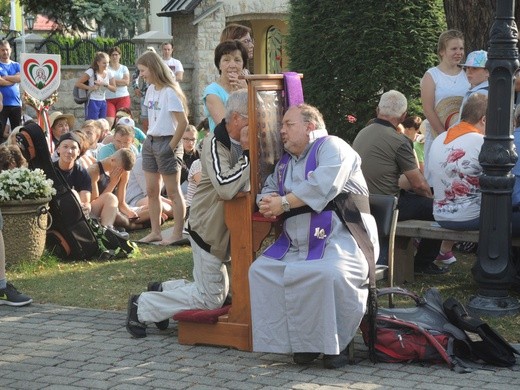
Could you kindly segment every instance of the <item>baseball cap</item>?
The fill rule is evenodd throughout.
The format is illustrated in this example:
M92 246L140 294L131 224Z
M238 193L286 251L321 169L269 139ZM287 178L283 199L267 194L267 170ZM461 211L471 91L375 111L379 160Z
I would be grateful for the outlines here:
M121 124L123 125L130 126L132 129L135 128L135 122L132 118L128 117L122 117L118 120L117 125Z
M60 138L57 145L58 146L60 145L62 141L66 140L70 140L74 141L79 145L77 146L81 147L82 143L80 136L73 132L70 132L63 134Z
M474 51L468 54L468 55L464 64L459 64L459 66L464 68L465 67L484 68L487 61L487 52L483 50L478 50L480 51Z

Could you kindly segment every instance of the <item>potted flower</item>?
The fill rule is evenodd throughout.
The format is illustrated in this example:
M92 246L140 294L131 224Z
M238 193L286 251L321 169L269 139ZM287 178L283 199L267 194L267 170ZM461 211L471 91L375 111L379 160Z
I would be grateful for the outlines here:
M7 265L24 261L37 261L43 253L47 226L48 203L56 191L53 187L53 181L46 178L45 173L40 169L31 170L24 167L0 171L0 208L4 221L3 233L4 239Z
M40 169L31 170L23 167L0 171L0 202L3 203L11 201L19 201L31 199L46 199L47 201L57 192L53 187L53 181L46 178L45 173Z

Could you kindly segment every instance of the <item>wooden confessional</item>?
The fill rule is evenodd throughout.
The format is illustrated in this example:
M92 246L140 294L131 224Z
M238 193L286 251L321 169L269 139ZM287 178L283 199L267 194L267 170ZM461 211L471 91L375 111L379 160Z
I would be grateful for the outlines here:
M248 105L251 179L249 191L239 193L234 199L225 202L225 219L231 235L231 276L230 283L232 298L232 304L227 314L220 316L215 324L178 321L178 339L180 344L201 344L227 346L246 351L252 351L252 333L248 271L263 241L272 228L272 222L261 217L255 210L256 195L261 189L266 178L273 170L283 151L279 132L285 108L283 74L275 75L254 75L246 76L248 83Z

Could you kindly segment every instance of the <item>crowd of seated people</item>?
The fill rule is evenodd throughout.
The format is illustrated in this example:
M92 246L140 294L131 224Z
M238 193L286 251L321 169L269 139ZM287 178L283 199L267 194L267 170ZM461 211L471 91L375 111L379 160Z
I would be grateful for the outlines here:
M111 130L106 119L88 119L80 122L73 115L59 111L51 112L49 116L50 133L53 145L51 157L56 167L64 176L77 195L87 217L96 217L103 226L115 228L121 232L150 227L147 188L142 163L141 149L146 136L136 125L133 119L131 110L122 108L117 111ZM198 133L195 127L190 125L187 129L182 141L186 151L183 161L183 176L187 190L189 168L198 157ZM165 195L160 197L161 207L161 223L173 218L173 201ZM16 136L22 125L11 131L6 141L6 145L16 144ZM190 191L194 192L193 182ZM193 181L193 174L189 177Z

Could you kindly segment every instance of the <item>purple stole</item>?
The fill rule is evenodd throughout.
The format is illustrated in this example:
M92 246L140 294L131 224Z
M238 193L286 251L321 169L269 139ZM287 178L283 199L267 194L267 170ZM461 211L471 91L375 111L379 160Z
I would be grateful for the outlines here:
M288 108L294 105L298 105L304 103L303 90L300 76L295 72L283 72L284 82L284 87L285 99L286 107Z
M330 233L332 225L332 210L327 210L320 213L311 212L309 235L309 246L306 260L316 260L322 258L325 250L326 240ZM285 222L284 228L278 239L264 251L264 255L278 260L282 259L290 248L291 242L285 231ZM316 169L317 165L317 154L319 146L329 137L325 136L315 140L309 152L309 156L306 163L305 175L306 179L310 173ZM288 153L284 153L278 164L278 191L281 196L285 195L284 187L287 165L291 157Z

